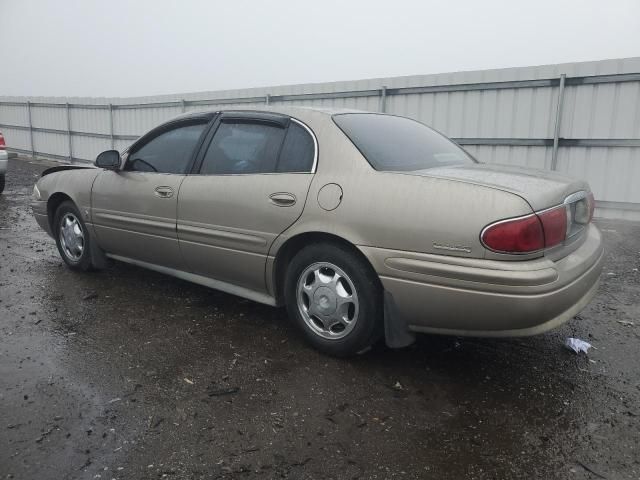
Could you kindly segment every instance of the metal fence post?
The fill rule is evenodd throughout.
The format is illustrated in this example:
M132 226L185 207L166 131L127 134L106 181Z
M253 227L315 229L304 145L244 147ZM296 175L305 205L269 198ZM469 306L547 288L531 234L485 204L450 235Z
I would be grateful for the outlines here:
M186 111L186 103L184 99L181 99L182 114L183 113L187 112Z
M558 151L560 130L561 126L561 121L563 104L564 90L565 86L566 74L561 74L560 79L556 115L554 132L553 145L551 166L551 170L557 170L557 165Z
M380 99L380 112L385 113L386 111L387 86L382 86L381 90Z
M114 149L115 147L114 131L113 106L110 102L109 105L109 115L110 133L111 149Z
M30 139L30 146L32 155L32 159L35 159L35 152L33 134L32 116L31 107L31 102L27 101L28 118L28 122Z
M270 105L270 99L271 95L270 94L266 94L265 97L265 105Z
M73 164L73 153L72 145L71 122L71 116L70 107L69 103L66 103L66 114L67 128L68 146L69 162Z

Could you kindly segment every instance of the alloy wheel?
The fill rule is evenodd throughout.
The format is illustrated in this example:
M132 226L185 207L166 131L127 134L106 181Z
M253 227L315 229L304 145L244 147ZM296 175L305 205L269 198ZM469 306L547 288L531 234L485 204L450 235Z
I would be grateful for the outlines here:
M325 339L341 339L348 335L353 329L358 319L359 305L357 292L352 281L344 271L332 263L320 262L311 265L304 270L297 281L297 306L306 325L316 334Z
M84 232L82 226L76 216L71 213L66 213L61 220L60 224L59 235L60 243L63 251L67 258L74 262L80 261L84 250L85 242Z

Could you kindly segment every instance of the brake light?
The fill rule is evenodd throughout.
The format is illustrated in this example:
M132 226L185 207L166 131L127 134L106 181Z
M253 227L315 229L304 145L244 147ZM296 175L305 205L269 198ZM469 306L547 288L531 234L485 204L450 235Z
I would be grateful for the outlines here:
M544 233L545 249L559 244L563 242L567 235L567 209L564 205L556 208L542 212L537 214L542 224Z
M513 253L517 254L533 252L558 245L565 240L567 233L567 210L565 206L560 206L543 212L513 219L500 221L486 227L481 234L482 243L491 250L502 253Z
M6 149L5 139L4 138L1 132L0 134L0 150L2 150Z
M485 227L481 235L481 239L485 246L494 251L508 253L526 253L544 249L544 233L542 223L536 214L531 215L510 220L501 221Z
M593 193L577 192L566 198L562 205L521 217L498 221L485 227L481 233L480 238L485 247L496 252L516 254L533 252L561 244L567 239L581 232L593 218L595 203Z

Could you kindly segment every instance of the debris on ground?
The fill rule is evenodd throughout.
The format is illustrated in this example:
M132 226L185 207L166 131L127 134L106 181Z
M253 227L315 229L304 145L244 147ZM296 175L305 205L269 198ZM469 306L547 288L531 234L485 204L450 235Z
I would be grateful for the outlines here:
M166 420L162 417L160 417L152 416L151 418L150 416L149 426L153 428L157 428L160 424L164 422Z
M228 395L238 393L240 389L238 388L240 387L230 387L232 388L212 389L208 389L207 393L209 397L218 396Z
M587 471L598 477L606 480L609 477L607 477L601 473L595 470L590 466L581 461L578 460L577 463L579 465Z
M42 433L42 435L38 437L35 441L37 443L38 443L42 442L45 438L46 437L52 433L54 429L54 427L53 427Z
M577 355L581 352L587 353L589 348L593 348L591 344L580 339L570 337L565 340L565 347L574 351Z
M617 322L624 326L633 326L635 325L634 322L630 321L622 320L617 320Z

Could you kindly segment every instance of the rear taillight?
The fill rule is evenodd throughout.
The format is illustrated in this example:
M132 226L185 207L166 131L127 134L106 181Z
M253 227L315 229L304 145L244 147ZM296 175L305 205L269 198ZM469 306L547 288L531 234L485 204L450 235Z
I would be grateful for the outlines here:
M544 247L547 248L552 247L561 243L565 240L567 233L567 208L564 206L560 206L537 214L542 224L544 235Z
M538 213L513 219L500 221L486 227L481 234L481 240L486 247L496 252L518 254L534 252L560 244L565 240L567 229L567 210L564 205Z
M0 134L0 150L2 150L6 149L5 139L4 138L1 132Z
M509 220L505 220L489 225L482 231L481 238L483 244L493 251L507 253L527 253L543 249L545 245L544 240L544 233L542 224L537 215L533 214L527 216Z
M496 222L484 228L481 234L481 241L487 248L496 252L516 254L529 253L559 245L581 232L593 218L595 203L593 193L578 192L569 196L562 205L525 216Z

